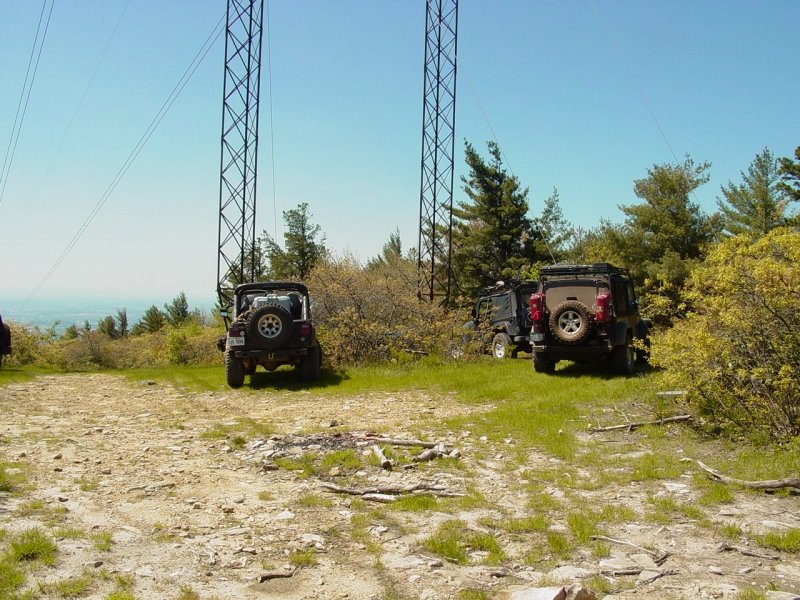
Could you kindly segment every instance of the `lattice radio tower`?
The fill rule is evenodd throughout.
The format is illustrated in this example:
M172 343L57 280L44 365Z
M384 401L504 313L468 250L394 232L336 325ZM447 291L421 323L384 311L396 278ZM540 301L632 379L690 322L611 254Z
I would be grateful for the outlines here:
M256 275L256 241L255 228L259 103L261 52L263 13L263 0L228 0L225 46L225 74L224 78L221 153L217 288L220 310L229 311L233 301L233 289L236 284L254 280Z
M426 14L425 69L424 77L422 154L420 204L418 274L418 296L431 301L437 299L446 304L451 290L451 246L454 167L458 0L427 0Z

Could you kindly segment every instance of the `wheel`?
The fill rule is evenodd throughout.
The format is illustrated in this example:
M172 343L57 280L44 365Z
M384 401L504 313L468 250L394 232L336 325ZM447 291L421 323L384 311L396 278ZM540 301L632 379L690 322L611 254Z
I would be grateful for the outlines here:
M541 373L551 374L555 372L556 362L555 360L549 359L542 353L533 351L533 367L536 372Z
M639 347L635 348L636 364L640 365L645 366L649 364L650 352L650 342L649 338L645 338L645 339L641 341L643 347Z
M585 340L590 331L589 313L587 307L579 301L573 300L567 300L558 305L551 313L549 319L549 326L554 336L564 343L573 344L578 344Z
M623 375L629 375L634 372L636 357L635 350L631 342L631 337L626 335L625 343L613 349L611 357L611 365L614 372Z
M308 349L308 355L304 358L300 364L300 376L301 380L306 382L315 381L319 378L321 365L321 351L319 346L314 346Z
M232 352L226 352L224 359L225 364L226 380L229 386L233 388L238 388L243 385L245 375L243 365L241 359L237 359Z
M291 334L293 320L288 310L279 305L267 305L256 310L251 317L247 327L250 340L255 340L256 344L265 349L269 349L277 347L284 343Z
M494 337L492 343L492 354L494 357L499 359L508 358L511 352L510 345L511 347L511 339L506 333L497 333Z

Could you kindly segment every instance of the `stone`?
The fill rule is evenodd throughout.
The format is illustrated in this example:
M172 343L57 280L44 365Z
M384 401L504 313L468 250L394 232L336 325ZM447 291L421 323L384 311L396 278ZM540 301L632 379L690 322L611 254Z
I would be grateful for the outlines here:
M630 571L642 568L637 563L627 557L622 557L620 558L614 558L601 560L599 564L601 572L615 572Z
M636 585L639 586L656 579L661 576L661 572L657 570L650 570L644 569L639 575L637 579Z
M580 579L582 578L591 576L592 572L583 568L566 565L557 568L549 572L548 576L553 578L559 581Z
M566 600L567 593L564 587L533 587L513 592L510 597L510 600Z
M276 515L275 518L277 520L291 520L295 518L295 514L289 510L284 510Z
M658 566L653 560L651 556L647 554L642 553L640 554L634 554L630 556L630 559L636 563L640 567L645 570L658 571Z
M714 574L719 575L723 575L724 573L722 569L718 566L714 565L710 565L707 569L708 572Z
M792 592L776 591L767 591L766 596L768 600L800 600L800 595Z

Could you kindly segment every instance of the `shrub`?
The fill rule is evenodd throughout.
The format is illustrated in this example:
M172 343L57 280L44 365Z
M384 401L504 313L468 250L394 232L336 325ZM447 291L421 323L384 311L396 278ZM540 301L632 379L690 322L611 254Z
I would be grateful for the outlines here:
M314 317L326 363L335 368L347 364L362 364L392 360L403 360L421 354L437 354L443 352L448 340L459 337L463 316L453 313L449 314L436 304L420 301L417 297L417 279L416 266L413 261L397 260L363 269L351 256L340 259L331 259L317 266L307 281L314 298Z
M758 239L746 236L731 238L717 245L704 263L693 270L689 281L688 298L695 311L655 341L653 363L666 368L669 382L687 390L687 398L695 410L713 425L757 436L781 439L800 434L800 291L800 231L785 228L775 230Z

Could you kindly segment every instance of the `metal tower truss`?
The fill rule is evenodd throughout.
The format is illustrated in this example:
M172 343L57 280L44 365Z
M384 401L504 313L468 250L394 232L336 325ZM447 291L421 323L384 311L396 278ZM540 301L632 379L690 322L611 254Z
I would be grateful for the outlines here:
M263 13L263 0L228 0L225 48L225 70L223 96L221 151L217 289L220 309L228 312L233 302L233 289L237 283L254 280L256 273L256 240L255 227L260 74Z
M454 168L458 0L427 0L426 14L425 69L424 78L422 152L420 206L418 272L418 293L421 298L446 302L450 297L451 279L450 259L451 255L452 212Z

